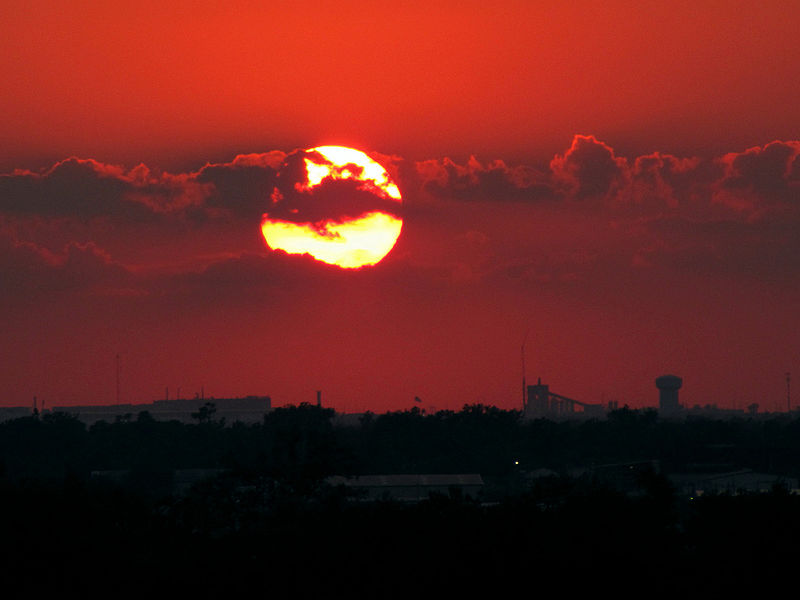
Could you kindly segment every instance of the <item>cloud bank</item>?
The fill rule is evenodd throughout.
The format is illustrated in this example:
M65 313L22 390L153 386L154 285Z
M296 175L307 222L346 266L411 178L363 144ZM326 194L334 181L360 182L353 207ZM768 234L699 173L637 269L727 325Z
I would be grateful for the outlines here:
M667 269L788 281L797 273L800 248L800 141L779 141L712 158L680 157L657 152L630 158L617 155L612 147L590 135L576 135L570 146L544 166L510 165L501 160L482 162L472 156L464 165L447 158L410 163L398 157L380 156L404 193L407 232L395 252L395 260L454 281L470 281L535 272L534 279L540 284L551 280L580 279L591 272L607 274L619 269ZM212 284L227 270L238 274L227 290L247 281L267 285L294 278L295 269L326 273L326 268L271 253L253 242L237 243L241 231L256 230L279 178L280 168L291 154L274 151L236 156L231 162L210 164L190 173L166 173L141 165L129 169L88 159L68 158L41 172L20 170L0 176L0 215L4 295L28 294L35 290L98 289L101 282L134 289L172 284L179 279L147 276L147 270L118 256L99 241L127 236L127 245L174 244L199 257L184 269L180 287L207 278ZM74 239L53 240L53 231L80 232ZM202 251L205 242L219 240L214 250ZM225 239L230 247L219 249Z

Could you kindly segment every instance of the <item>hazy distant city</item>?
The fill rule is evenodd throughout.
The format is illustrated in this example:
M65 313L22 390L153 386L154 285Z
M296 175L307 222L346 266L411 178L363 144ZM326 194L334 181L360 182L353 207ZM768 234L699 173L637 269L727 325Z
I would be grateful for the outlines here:
M145 410L156 420L176 420L186 423L192 423L198 410L208 403L213 404L217 415L229 424L239 422L247 424L258 423L272 408L272 397L253 395L236 398L206 398L202 390L192 398L169 398L168 388L165 398L148 403L133 404L116 402L112 404L55 406L46 408L43 399L34 397L30 406L0 407L0 421L36 413L58 412L72 414L89 426L98 421L129 418ZM791 374L786 372L786 386L785 411L762 411L756 401L742 409L722 408L714 404L683 406L678 394L684 382L681 377L669 374L657 377L654 383L658 393L653 395L657 402L652 408L657 409L659 417L669 419L684 419L688 417L727 418L745 417L754 418L769 418L780 412L791 414L799 411L791 405ZM554 420L577 419L603 419L611 412L627 406L612 400L605 404L583 402L555 392L540 377L535 385L527 385L523 377L521 402L518 409L523 419L544 418ZM336 419L342 423L356 423L364 413L350 413L336 411ZM410 404L428 413L437 412L416 396ZM312 401L321 407L323 391L319 390Z

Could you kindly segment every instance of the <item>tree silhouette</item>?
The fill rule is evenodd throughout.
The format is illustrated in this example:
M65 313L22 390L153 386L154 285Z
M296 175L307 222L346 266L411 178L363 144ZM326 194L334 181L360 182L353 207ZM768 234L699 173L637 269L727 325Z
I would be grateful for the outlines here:
M206 402L204 405L199 408L197 412L191 413L191 417L196 420L201 424L207 424L213 422L213 418L216 412L216 407L214 403L210 402Z

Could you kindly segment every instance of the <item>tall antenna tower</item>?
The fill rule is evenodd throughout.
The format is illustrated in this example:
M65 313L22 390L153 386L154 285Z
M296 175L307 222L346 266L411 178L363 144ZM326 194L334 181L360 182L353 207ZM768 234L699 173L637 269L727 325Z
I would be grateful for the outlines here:
M790 390L790 372L785 372L786 380L787 402L787 413L791 413Z
M527 395L526 376L525 353L525 348L526 342L528 335L529 331L526 331L521 348L522 377L522 403L523 411L526 410L527 404Z
M116 355L116 404L119 405L120 403L120 356L118 352Z

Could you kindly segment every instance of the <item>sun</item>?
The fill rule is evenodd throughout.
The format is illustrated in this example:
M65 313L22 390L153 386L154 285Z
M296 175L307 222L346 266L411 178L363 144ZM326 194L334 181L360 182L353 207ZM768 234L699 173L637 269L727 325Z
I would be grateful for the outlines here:
M400 212L402 200L400 191L384 167L361 151L341 146L320 146L290 154L279 171L268 209L262 217L261 230L268 248L292 254L309 254L316 260L347 269L353 269L377 264L391 251L400 235L402 227Z

